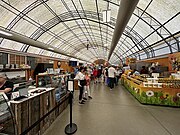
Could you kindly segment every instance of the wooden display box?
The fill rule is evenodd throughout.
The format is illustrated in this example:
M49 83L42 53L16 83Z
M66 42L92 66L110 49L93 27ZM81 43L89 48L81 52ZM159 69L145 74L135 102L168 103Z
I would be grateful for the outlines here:
M131 94L141 103L145 104L160 105L165 106L180 107L180 89L178 88L164 88L150 87L145 87L141 84L138 84L131 80L127 79L127 77L123 75L121 78L121 81L122 83Z

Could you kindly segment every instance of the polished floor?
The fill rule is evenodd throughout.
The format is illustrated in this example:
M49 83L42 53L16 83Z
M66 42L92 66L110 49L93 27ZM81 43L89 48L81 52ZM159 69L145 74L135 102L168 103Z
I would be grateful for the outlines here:
M88 101L83 105L78 105L78 91L75 92L75 97L73 105L73 122L77 124L78 128L76 133L73 135L180 135L180 108L175 108L155 106L145 105L140 104L132 95L125 90L125 88L120 85L115 87L111 92L109 88L102 83L99 84L92 84L91 91L92 89L92 95L93 99ZM69 122L69 106L54 122L46 131L43 135L65 135L64 131L65 127Z

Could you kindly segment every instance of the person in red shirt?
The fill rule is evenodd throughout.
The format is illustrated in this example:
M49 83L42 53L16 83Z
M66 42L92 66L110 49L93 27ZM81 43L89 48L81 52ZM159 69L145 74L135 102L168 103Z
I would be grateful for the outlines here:
M97 77L98 71L95 67L93 71L94 83L97 83Z

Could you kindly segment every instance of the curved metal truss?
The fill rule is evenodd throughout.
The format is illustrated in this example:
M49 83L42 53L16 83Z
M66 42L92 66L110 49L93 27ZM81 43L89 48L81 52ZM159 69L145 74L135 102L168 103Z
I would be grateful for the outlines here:
M99 42L98 40L94 38L94 34L92 32L92 25L84 26L84 29L75 21L81 19L84 24L83 20L87 20L87 22L91 21L99 24L99 28L100 33L105 32L107 36L109 31L100 26L101 25L107 26L107 29L109 28L114 29L116 19L111 17L111 21L109 24L105 23L102 23L102 15L101 13L83 10L77 10L73 11L69 9L68 5L65 4L67 3L63 3L68 12L66 12L60 15L58 15L45 3L50 0L38 0L33 3L27 7L21 12L13 7L7 2L3 0L3 2L12 8L19 12L9 25L8 25L6 29L10 30L22 19L26 20L27 17L29 22L37 27L38 27L36 31L34 31L30 37L31 38L35 40L36 40L40 37L45 33L47 33L54 37L54 40L58 39L58 40L62 42L62 44L68 44L69 47L73 47L74 51L75 52L73 53L78 52L79 48L83 48L87 47L85 43L78 36L73 30L75 28L67 26L65 22L74 21L76 22L77 26L81 30L84 35L86 40L88 41L91 46L95 45L99 47L99 46L103 47L103 43L107 42L108 35L104 40L101 33L100 38ZM137 33L134 29L127 26L123 34L130 39L135 44L130 46L132 47L127 49L129 50L123 51L124 50L120 49L121 45L119 45L114 53L115 55L124 56L128 53L133 57L137 57L138 55L139 59L141 59L139 53L140 52L144 51L147 57L148 58L155 57L153 46L148 44L145 40L150 36L155 33L168 45L171 54L173 52L170 43L166 39L166 37L171 37L176 41L179 43L177 39L170 32L164 25L166 24L178 15L179 13L173 17L163 24L162 24L157 20L145 11L138 7L134 11L133 15L137 17L150 27L153 31L145 37L143 37ZM34 9L38 7L43 4L54 16L55 17L51 19L42 25L35 21L26 15ZM61 35L65 30L60 33L57 34L49 30L54 27L60 23L62 23L68 32L71 32L75 38L79 40L79 44L83 45L79 47L77 47L73 44L74 40L72 42L68 42L71 40L66 40L61 37ZM27 51L29 47L28 45L23 45L21 49L21 51L27 52ZM108 0L103 0L114 5L115 6L119 6L118 4ZM131 50L136 47L137 47L139 51L134 52ZM94 56L98 55L96 51L90 53ZM120 42L126 47L130 47L123 42ZM101 41L101 45L96 45L99 44L100 39ZM180 48L178 44L178 51L180 51ZM1 44L3 39L2 38L0 42ZM121 52L118 52L118 50L121 50ZM6 8L6 9L10 11L10 10Z
M55 17L51 19L45 23L33 33L30 37L31 38L35 40L36 40L42 35L46 32L60 23L64 23L70 21L74 21L74 20L71 15L67 12L60 15L58 16L60 17ZM137 46L136 44L141 40L144 39L138 33L133 30L130 33L130 27L126 27L124 34L125 35L129 35L130 38L134 41L134 45ZM97 22L98 23L96 20L97 18L96 12L86 11L86 17L88 17L88 20L89 21ZM76 20L83 19L87 19L87 18L82 18L84 14L84 11L79 11L78 10L79 14L74 11L74 15L76 18ZM112 25L114 26L115 24L115 19L113 18L110 19L113 21L111 21L110 25L108 25L104 23L99 23L102 25L104 25L110 28L114 29L115 28L111 26ZM69 42L61 38L60 34L58 34L58 35L54 33L55 34L54 37L59 38L64 43L69 43ZM143 45L139 43L139 49L140 51L142 47L143 49ZM73 31L71 27L65 30L67 30L71 32ZM145 41L141 42L147 45L145 46L148 46L148 43ZM92 40L92 38L94 36L88 36L90 37L92 42L96 42ZM86 37L89 42L91 40L87 37ZM23 47L27 49L24 51L27 51L28 47ZM87 26L84 26L86 29L88 32L87 27ZM101 21L102 20L102 16L100 16ZM59 18L63 18L63 21L62 19L60 20ZM78 25L77 27L83 27ZM103 32L102 28L101 26L101 31ZM81 15L81 17L78 16ZM88 26L92 27L90 25ZM76 38L78 37L76 36L75 36ZM106 33L105 30L104 32ZM91 29L93 28L89 28ZM85 45L84 47L86 47ZM148 52L147 50L146 52Z

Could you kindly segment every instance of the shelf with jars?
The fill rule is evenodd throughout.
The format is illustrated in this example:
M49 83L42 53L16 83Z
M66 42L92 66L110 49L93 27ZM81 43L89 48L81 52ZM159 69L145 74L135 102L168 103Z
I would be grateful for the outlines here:
M141 103L145 104L160 105L167 106L180 107L180 79L162 78L143 78L142 80L141 76L130 76L123 74L121 78L121 82L130 93Z

